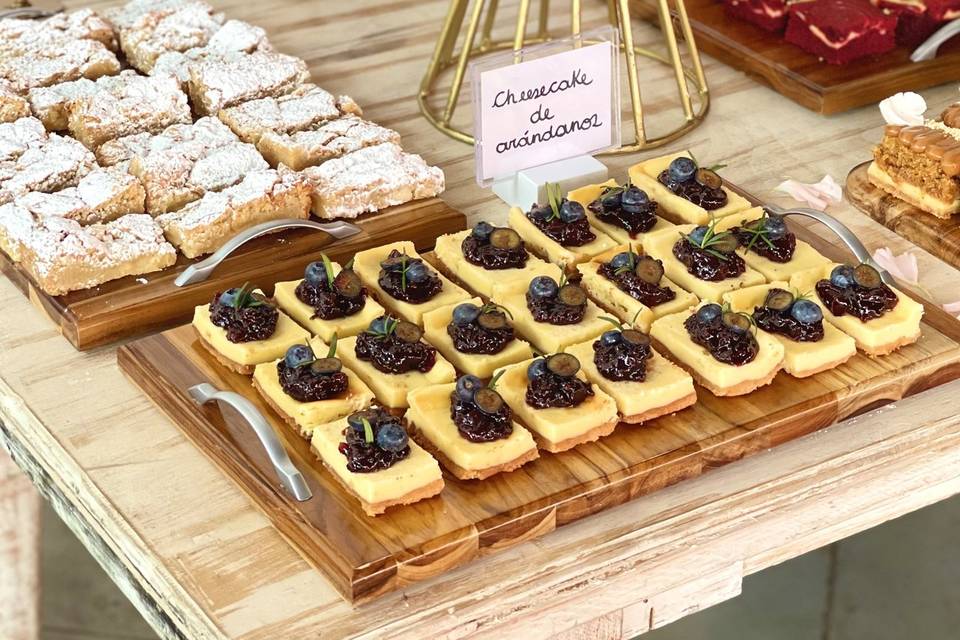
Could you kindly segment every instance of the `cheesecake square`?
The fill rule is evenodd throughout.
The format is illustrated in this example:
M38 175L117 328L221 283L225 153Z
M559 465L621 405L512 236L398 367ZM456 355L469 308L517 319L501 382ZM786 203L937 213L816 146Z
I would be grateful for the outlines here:
M584 443L594 441L613 432L619 422L616 401L594 384L590 385L594 393L578 406L538 409L531 406L525 401L528 384L527 371L532 359L504 368L496 389L513 412L516 419L532 433L540 448L556 454ZM583 381L588 382L583 370L576 374Z
M650 197L658 202L666 217L679 224L706 225L711 218L720 218L750 208L751 204L743 197L726 187L721 187L727 196L727 202L723 207L709 211L673 193L658 181L658 176L669 167L674 160L680 157L693 158L687 150L679 153L647 160L630 167L628 171L631 182L646 191Z
M566 247L546 235L531 222L520 208L512 207L508 215L508 223L523 239L528 249L539 255L547 261L560 267L569 273L573 272L577 264L587 261L594 256L604 252L615 246L615 242L610 237L596 229L591 229L596 237L593 241L581 246L573 247Z
M544 261L531 254L523 268L514 268L490 270L470 262L463 256L462 243L473 231L468 229L457 233L443 235L437 238L434 253L446 273L474 292L487 298L492 298L496 292L508 292L525 290L533 278L542 275L548 275L558 281L562 274L561 269L557 266Z
M568 200L575 201L581 204L584 208L591 227L602 232L619 244L626 244L632 242L639 243L646 234L673 226L673 223L659 216L656 223L648 232L632 234L624 228L600 220L594 212L589 209L588 205L598 199L605 188L618 186L616 180L611 179L604 183L587 185L570 191L567 196Z
M441 273L436 273L442 285L440 291L430 299L420 303L413 303L397 299L382 288L379 283L380 265L389 255L393 249L412 258L422 259L411 241L400 241L390 244L358 252L354 259L354 269L370 292L386 309L413 323L422 324L423 313L445 306L469 300L471 295L449 280Z
M615 400L622 423L637 424L677 412L696 403L696 393L692 377L684 370L655 351L646 363L647 375L644 381L617 381L608 379L601 374L594 361L593 340L570 347L567 352L577 357L588 380Z
M853 339L825 320L823 324L824 336L820 341L795 341L787 336L772 332L766 332L780 343L784 350L784 359L783 368L788 374L798 378L807 377L841 365L856 353L856 345ZM757 307L762 306L770 290L775 288L790 290L788 282L771 282L771 283L749 287L723 295L723 302L729 305L732 310L752 314ZM758 328L759 333L764 331Z
M419 388L410 394L410 405L406 417L417 441L436 458L456 477L461 480L484 479L500 473L512 471L540 456L533 435L514 421L511 434L505 438L487 442L473 442L463 437L451 416L451 394L455 391L456 383Z
M373 320L385 314L384 308L368 295L362 309L355 314L341 318L327 320L317 317L314 308L300 300L295 293L302 280L276 283L274 291L274 299L279 307L301 325L326 342L330 342L334 334L341 338L354 336L366 329ZM334 274L338 274L343 269L338 263L332 262Z
M546 353L560 352L571 345L597 337L612 326L600 317L605 315L598 306L589 299L586 303L586 311L582 320L576 324L558 325L537 321L528 307L525 290L502 294L498 293L492 300L510 312L513 325L518 332L525 337L540 351Z
M443 355L458 371L485 379L492 377L495 370L504 366L532 358L533 352L529 344L522 340L518 335L499 353L490 355L459 352L447 330L448 325L452 322L453 310L460 303L455 303L423 314L423 326L426 340L440 351ZM469 302L479 307L483 305L483 300L474 297Z
M644 252L662 261L666 277L680 287L694 294L703 301L719 302L724 293L746 287L767 282L763 275L748 265L744 273L734 278L728 278L718 281L706 281L695 276L673 255L673 247L681 238L681 234L689 234L696 225L680 225L658 232L649 234L644 238L643 245Z

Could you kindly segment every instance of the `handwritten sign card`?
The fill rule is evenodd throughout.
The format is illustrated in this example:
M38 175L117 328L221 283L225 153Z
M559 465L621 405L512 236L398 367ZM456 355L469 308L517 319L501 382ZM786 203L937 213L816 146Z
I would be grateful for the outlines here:
M519 63L514 52L487 57L474 63L472 71L475 125L477 180L482 186L525 169L572 157L591 154L618 146L620 141L618 50L615 30L606 27L572 38L524 49Z

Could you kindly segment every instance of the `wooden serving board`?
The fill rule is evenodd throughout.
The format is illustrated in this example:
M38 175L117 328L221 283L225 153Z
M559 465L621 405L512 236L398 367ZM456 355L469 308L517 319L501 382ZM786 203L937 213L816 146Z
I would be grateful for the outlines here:
M943 219L921 210L873 185L868 178L867 171L870 165L869 161L855 167L848 175L846 183L847 199L860 210L898 234L960 270L960 216L954 216L949 219Z
M180 255L175 265L160 272L115 280L94 288L54 297L41 291L26 272L0 252L0 270L42 311L54 322L64 337L78 349L84 350L189 322L195 306L209 300L215 292L246 281L268 289L276 282L301 277L304 267L323 250L334 260L347 261L358 251L395 241L402 229L403 237L414 242L418 249L431 249L437 236L465 229L466 217L436 197L408 203L363 216L353 222L364 230L359 234L337 242L327 234L311 230L293 229L262 237L244 245L225 260L206 281L183 287L174 286L174 279L194 261Z
M960 322L935 305L922 301L926 309L921 340L891 355L875 359L858 354L842 366L800 381L781 372L770 386L739 398L718 398L699 387L696 406L640 426L622 425L610 436L558 455L542 452L542 457L514 472L479 481L460 481L445 473L446 487L440 496L405 507L395 508L376 518L368 517L313 455L307 442L270 410L254 390L249 378L226 370L199 344L190 325L129 343L118 350L119 366L223 471L233 478L307 561L324 573L344 598L357 604L451 569L481 556L542 535L563 525L822 428L846 418L960 377ZM248 397L271 422L313 491L312 500L297 503L280 486L264 451L249 427L233 410L195 404L186 391L201 381ZM800 227L795 232L827 256L841 261L845 252Z
M840 66L822 62L815 56L784 40L783 34L773 34L740 19L727 16L723 3L716 0L686 0L685 4L698 47L702 51L747 74L801 105L824 115L846 111L861 106L874 103L900 91L916 91L959 79L957 68L960 64L960 38L955 38L941 47L939 54L934 60L917 63L910 62L911 49L898 47L889 53ZM631 8L635 15L653 22L658 20L655 0L631 0Z

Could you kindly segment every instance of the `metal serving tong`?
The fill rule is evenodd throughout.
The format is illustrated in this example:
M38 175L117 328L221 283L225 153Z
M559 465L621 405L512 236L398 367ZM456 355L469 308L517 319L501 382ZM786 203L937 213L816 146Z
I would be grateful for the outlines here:
M910 57L911 61L918 62L931 60L935 58L940 47L949 40L960 33L960 18L947 23L916 48Z
M234 409L250 424L267 453L281 482L286 489L296 500L303 502L312 498L312 493L303 476L293 463L273 429L263 416L249 400L234 392L221 391L206 382L188 388L189 395L199 404L203 405L213 401L219 401L229 405Z
M308 228L322 231L339 240L358 234L362 231L360 227L343 221L337 221L326 223L297 219L281 219L256 225L235 236L209 257L186 268L174 281L175 286L181 287L206 280L223 260L245 243L261 236L286 228Z

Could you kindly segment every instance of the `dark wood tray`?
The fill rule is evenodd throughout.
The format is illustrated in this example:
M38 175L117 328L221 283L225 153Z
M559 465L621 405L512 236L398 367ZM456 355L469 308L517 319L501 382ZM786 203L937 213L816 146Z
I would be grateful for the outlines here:
M874 103L900 91L916 91L960 79L960 38L955 38L941 47L938 57L930 61L914 63L909 60L911 50L901 46L879 57L863 59L844 66L830 65L784 40L782 34L771 34L747 22L727 16L723 3L716 0L686 0L685 4L699 49L732 67L742 71L794 101L821 114L832 114ZM658 18L655 0L631 0L631 9L636 16L655 22Z
M325 233L309 230L290 230L266 236L250 242L228 257L206 281L183 287L175 287L174 280L192 261L181 255L175 265L160 272L116 280L88 290L72 292L63 296L49 296L36 287L29 275L0 251L0 269L36 307L45 313L68 341L78 349L83 350L189 322L195 306L209 300L215 292L246 281L269 288L276 282L300 277L305 266L323 249L334 260L346 261L357 251L394 241L400 232L420 249L431 249L437 236L465 229L466 217L436 197L404 204L358 218L355 223L363 229L362 233L338 242Z

